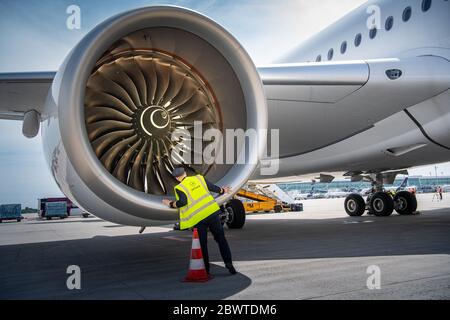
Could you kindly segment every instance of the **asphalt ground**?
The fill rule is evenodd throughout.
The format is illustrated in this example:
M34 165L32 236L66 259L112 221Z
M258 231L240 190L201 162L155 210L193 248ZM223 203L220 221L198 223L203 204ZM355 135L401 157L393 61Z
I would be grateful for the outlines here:
M192 235L190 231L172 231L171 226L151 227L138 235L138 228L117 225L92 217L88 218L74 217L63 220L43 221L29 215L20 223L12 221L0 224L0 299L450 299L450 197L444 194L444 202L432 201L433 194L418 195L419 214L411 216L376 217L372 216L348 217L343 210L343 199L304 200L304 211L299 213L267 214L248 215L245 227L241 230L226 230L238 274L232 277L224 267L214 240L210 236L209 249L214 279L206 283L185 283L181 281L187 273ZM81 274L81 290L68 290L66 283L69 276L66 272L69 265L79 266ZM379 271L379 289L369 289L370 284L375 284L373 270Z

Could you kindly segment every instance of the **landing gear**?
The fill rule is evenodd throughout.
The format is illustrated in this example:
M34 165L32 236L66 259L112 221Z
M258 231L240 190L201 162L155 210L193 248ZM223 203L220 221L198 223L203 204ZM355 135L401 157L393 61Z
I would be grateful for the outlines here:
M225 208L227 216L226 221L227 226L231 229L240 229L244 226L246 217L246 215L244 207L241 201L237 199L232 199L226 204Z
M377 192L370 197L369 204L369 209L374 215L379 216L390 216L392 213L394 209L394 201L390 195L388 193L381 191L382 192Z
M350 194L345 200L345 210L349 216L362 216L367 209L367 214L382 217L390 216L394 209L401 215L411 215L417 210L417 201L415 195L406 191L400 191L392 194L392 193L384 191L383 184L383 175L378 174L368 177L372 183L372 189L365 202L361 195L357 194Z
M351 216L359 216L363 215L366 208L366 205L364 200L362 196L358 194L350 194L345 200L345 209L348 215Z
M387 216L391 215L394 209L394 201L390 195L384 191L380 191L368 196L367 201L365 201L361 195L357 194L350 194L345 200L344 206L346 211L349 216L362 216L366 210L368 215L383 216Z
M395 195L393 200L394 202L394 207L397 213L401 215L410 215L414 213L417 209L417 201L416 197L412 193L405 191L400 191Z

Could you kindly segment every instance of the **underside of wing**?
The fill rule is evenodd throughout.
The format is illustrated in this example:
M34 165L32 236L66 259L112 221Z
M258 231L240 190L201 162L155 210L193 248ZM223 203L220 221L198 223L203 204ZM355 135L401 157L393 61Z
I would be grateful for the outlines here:
M22 120L26 112L33 110L40 114L42 113L47 94L49 90L56 72L27 72L25 73L0 73L0 119Z

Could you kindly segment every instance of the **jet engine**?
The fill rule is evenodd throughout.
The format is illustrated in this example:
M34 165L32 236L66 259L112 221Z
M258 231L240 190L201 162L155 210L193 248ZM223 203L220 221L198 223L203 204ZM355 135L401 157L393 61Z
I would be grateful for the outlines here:
M244 153L246 161L242 163L203 162L190 164L190 168L217 184L231 186L234 193L247 181L254 171L265 147L267 123L267 106L262 84L253 62L239 43L223 28L205 16L183 8L167 6L142 8L117 15L98 25L83 38L69 54L58 71L47 99L45 109L50 116L43 121L42 129L45 153L53 174L62 191L84 209L104 219L124 224L141 226L152 224L152 220L176 220L177 212L162 205L161 199L173 196L173 188L177 181L170 174L175 166L187 163L172 150L177 148L194 159L200 152L191 145L200 145L202 149L211 142L211 138L193 132L201 127L200 133L210 128L223 133L230 129L257 129L257 143L235 143L236 154ZM173 139L176 130L191 133L189 138ZM220 204L225 203L232 195L223 195L217 199Z

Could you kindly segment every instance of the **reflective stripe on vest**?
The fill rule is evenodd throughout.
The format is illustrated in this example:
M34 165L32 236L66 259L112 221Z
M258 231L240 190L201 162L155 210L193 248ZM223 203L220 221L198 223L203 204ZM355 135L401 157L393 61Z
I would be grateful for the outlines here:
M176 190L179 190L186 194L187 200L187 204L179 209L180 217L180 229L185 229L190 228L220 209L207 188L206 182L201 175L186 177L183 181L174 188L176 199L179 200Z

